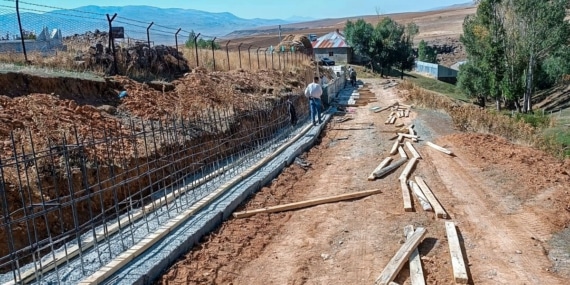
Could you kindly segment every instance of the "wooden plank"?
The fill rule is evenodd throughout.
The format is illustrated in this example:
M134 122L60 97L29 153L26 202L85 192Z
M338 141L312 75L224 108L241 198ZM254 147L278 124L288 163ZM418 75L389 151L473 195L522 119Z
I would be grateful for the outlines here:
M383 168L387 165L389 164L392 159L391 157L387 157L378 165L379 166L375 168L373 172L369 175L368 180L371 181L375 180L375 178L374 173L381 170Z
M404 143L408 149L412 154L412 156L418 159L422 159L421 155L419 153L414 147L411 143L411 142L408 141Z
M389 116L387 120L386 119L385 124L390 124L391 119L392 121L393 116Z
M413 135L406 133L397 133L397 134L406 138L419 138L419 136Z
M414 233L410 236L398 251L392 258L384 269L380 275L375 281L374 285L388 285L392 281L393 281L401 269L408 260L412 253L417 247L421 242L427 233L426 229L422 227L418 227Z
M405 111L405 117L409 117L410 111L411 110L407 109Z
M409 185L412 191L422 206L423 211L433 211L433 209L430 204L428 200L423 193L419 187L414 181L410 180Z
M405 158L407 159L408 157L406 153L402 147L403 146L399 146L398 149L399 155L400 153L401 158Z
M431 147L439 151L449 155L453 155L452 151L451 151L447 149L437 145L431 142L427 141L426 144Z
M392 107L390 106L388 106L383 108L375 110L374 109L374 113L378 113L389 109Z
M402 192L403 200L404 211L407 212L412 212L413 210L410 193L407 183L406 179L400 177L400 183Z
M409 176L417 161L417 159L418 158L414 157L412 158L411 158L401 174L399 178L400 179L402 179L407 180Z
M227 182L173 219L160 227L152 234L140 241L130 249L120 255L108 264L94 273L90 276L78 284L99 284L116 272L124 265L138 256L172 230L181 224L190 217L214 200L245 178L257 171L264 165L277 156L309 131L313 125L308 125L294 137L279 147L272 153L256 163L237 176ZM62 260L66 261L69 259L65 258Z
M416 182L431 205L432 206L437 217L445 219L449 216L447 214L435 196L431 190L422 178L416 175L415 180Z
M393 171L402 165L408 160L403 158L383 168L376 172L374 172L374 176L377 178L381 178L392 171Z
M468 284L468 278L467 271L458 236L454 222L447 221L445 224L447 236L448 241L449 245L453 271L454 279L456 283L464 284Z
M399 143L403 143L403 137L398 135L398 141Z
M355 199L381 193L380 189L370 190L357 192L338 195L329 197L319 198L314 199L305 201L298 202L275 206L258 209L247 211L238 212L234 212L233 215L236 218L243 218L250 217L256 214L263 213L273 213L294 210L314 206L323 204Z
M414 129L410 127L408 130L409 134L413 136L417 135L416 134L416 133ZM414 137L412 137L412 140L413 142L417 142L418 140L417 141L418 136Z
M404 126L404 124L403 123L399 123L394 126L399 128Z
M400 142L397 140L396 140L393 145L390 151L390 155L393 155L397 153L398 149L399 145L400 147Z
M390 122L390 124L394 124L397 118L395 117L397 116L393 116Z
M422 267L419 251L417 247L412 253L409 258L410 277L411 281L411 285L426 285ZM413 225L409 225L404 228L404 234L406 238L410 238L414 233L414 229Z

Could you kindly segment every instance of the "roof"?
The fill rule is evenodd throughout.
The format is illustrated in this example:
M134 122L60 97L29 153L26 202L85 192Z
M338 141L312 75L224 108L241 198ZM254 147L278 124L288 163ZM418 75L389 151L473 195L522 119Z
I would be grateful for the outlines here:
M336 48L345 48L350 47L347 43L344 35L338 30L336 30L318 38L312 45L314 50L315 49Z

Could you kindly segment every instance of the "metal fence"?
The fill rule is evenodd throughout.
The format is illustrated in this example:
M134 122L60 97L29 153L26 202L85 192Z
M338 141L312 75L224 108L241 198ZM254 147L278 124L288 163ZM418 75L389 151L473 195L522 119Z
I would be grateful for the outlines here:
M194 31L190 26L172 27L161 25L160 20L145 22L135 19L136 15L105 14L95 11L59 8L29 1L9 0L0 0L0 61L21 63L72 70L101 72L108 74L134 75L145 73L167 77L187 71L191 68L201 67L217 71L239 69L255 70L260 69L278 69L285 70L300 66L310 59L310 52L299 45L273 47L251 44L224 39Z
M0 163L0 283L11 281L18 283L44 279L47 271L55 272L54 283L62 282L61 267L75 260L81 265L72 273L88 276L96 265L102 266L146 236L171 217L184 210L216 188L216 182L239 174L247 164L257 161L294 131L288 107L291 103L295 107L300 123L308 117L308 104L304 96L290 95L277 98L259 100L237 107L211 108L203 111L189 119L172 118L162 121L146 121L131 119L118 126L104 130L102 140L91 131L74 128L57 139L49 138L39 141L29 132L20 132L19 139L15 141L16 133L11 133L11 140L2 142L4 150ZM88 251L95 254L88 258Z

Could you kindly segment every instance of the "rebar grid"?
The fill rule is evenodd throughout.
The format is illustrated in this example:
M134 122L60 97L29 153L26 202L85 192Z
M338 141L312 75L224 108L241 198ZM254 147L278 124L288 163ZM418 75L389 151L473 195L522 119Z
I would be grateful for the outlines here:
M163 121L145 121L130 119L119 128L129 132L104 131L104 139L96 139L92 129L87 137L74 128L58 142L47 138L47 148L36 150L32 136L28 132L28 147L12 138L12 156L0 159L0 235L5 242L0 245L0 268L4 274L0 281L63 281L71 274L87 275L114 258L166 222L275 149L297 129L291 127L286 98L294 104L301 123L308 117L307 101L303 96L291 95L275 99L262 99L239 111L232 107L204 109L195 119L170 118ZM61 269L71 263L77 265Z

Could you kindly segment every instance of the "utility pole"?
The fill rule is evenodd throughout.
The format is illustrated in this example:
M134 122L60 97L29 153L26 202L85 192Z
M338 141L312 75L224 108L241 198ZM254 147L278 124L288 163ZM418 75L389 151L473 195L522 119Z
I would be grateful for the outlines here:
M281 25L279 25L278 28L279 41L281 44Z

